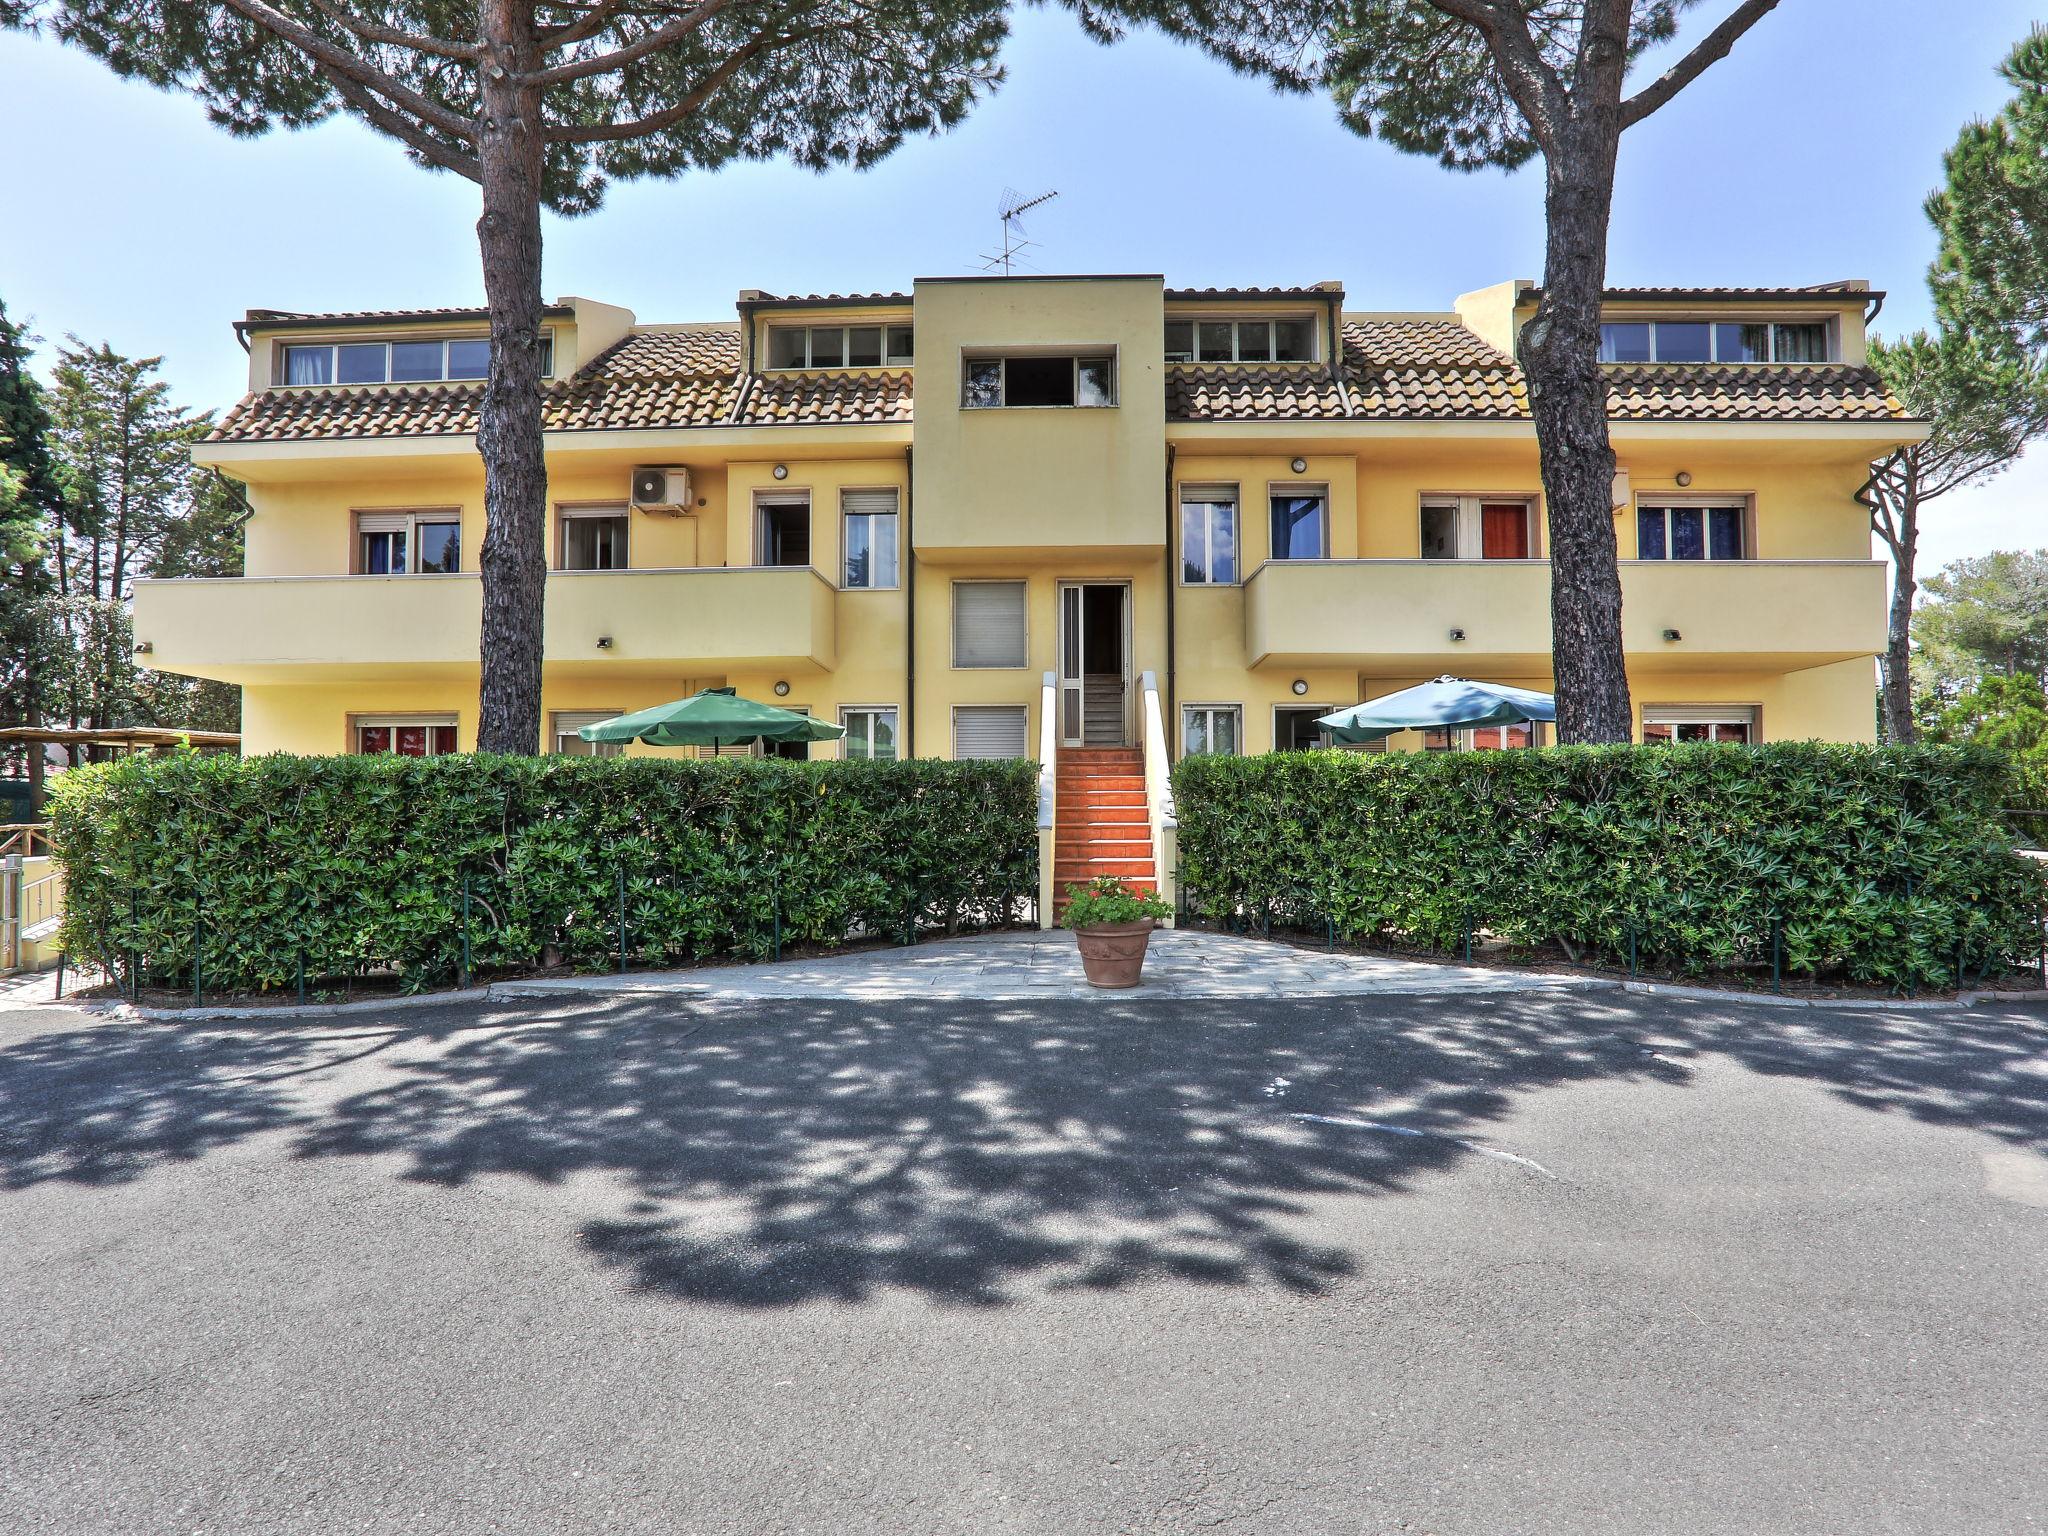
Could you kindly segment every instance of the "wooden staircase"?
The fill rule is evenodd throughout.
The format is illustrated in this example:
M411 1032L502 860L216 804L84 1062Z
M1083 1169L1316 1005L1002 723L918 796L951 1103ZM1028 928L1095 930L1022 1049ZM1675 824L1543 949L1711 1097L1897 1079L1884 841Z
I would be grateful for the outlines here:
M1142 750L1134 748L1062 748L1057 757L1054 832L1054 913L1056 922L1067 906L1067 887L1103 875L1117 875L1139 889L1158 889L1150 836Z

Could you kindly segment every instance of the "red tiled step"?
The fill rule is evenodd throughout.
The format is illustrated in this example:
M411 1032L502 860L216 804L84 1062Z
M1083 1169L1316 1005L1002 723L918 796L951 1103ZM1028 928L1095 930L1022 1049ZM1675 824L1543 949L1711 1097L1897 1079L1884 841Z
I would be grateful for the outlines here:
M1071 790L1092 789L1142 793L1146 785L1141 774L1087 774L1063 772L1057 776L1056 783L1059 791L1063 796Z
M1063 888L1070 883L1077 883L1103 876L1118 876L1126 879L1141 878L1149 880L1154 877L1152 860L1148 857L1139 859L1116 859L1100 858L1072 861L1055 861L1054 871L1056 888Z
M1149 820L1147 809L1142 805L1128 806L1110 806L1094 808L1086 813L1070 812L1063 806L1055 819L1056 831L1092 826L1109 827L1147 824Z
M1134 858L1151 856L1151 845L1148 838L1129 836L1127 827L1124 835L1112 836L1095 835L1099 829L1079 829L1072 833L1055 832L1055 857L1061 859L1072 857L1099 857Z
M1069 791L1062 789L1055 803L1063 807L1070 805L1093 806L1122 806L1147 804L1143 790L1107 789L1088 786Z

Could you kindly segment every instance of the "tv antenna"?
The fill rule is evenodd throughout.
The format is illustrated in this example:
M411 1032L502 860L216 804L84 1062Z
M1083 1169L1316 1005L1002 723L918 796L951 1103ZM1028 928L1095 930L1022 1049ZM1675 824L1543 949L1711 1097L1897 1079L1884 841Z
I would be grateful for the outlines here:
M999 218L1002 234L1002 246L999 252L986 253L983 258L983 270L993 272L999 269L1004 276L1012 275L1013 265L1029 265L1022 261L1023 253L1038 243L1028 238L1022 220L1022 214L1048 203L1061 194L1056 190L1048 190L1027 199L1012 188L1005 187L999 208Z

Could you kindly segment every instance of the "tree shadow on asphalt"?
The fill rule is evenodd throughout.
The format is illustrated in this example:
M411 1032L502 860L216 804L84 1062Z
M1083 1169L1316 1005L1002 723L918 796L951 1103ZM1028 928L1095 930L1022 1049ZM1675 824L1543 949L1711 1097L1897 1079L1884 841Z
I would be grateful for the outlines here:
M1314 1292L1351 1271L1346 1252L1296 1236L1297 1221L1319 1197L1388 1194L1462 1160L1522 1095L1575 1082L1632 1080L1684 1088L1689 1055L1722 1054L1763 1073L1814 1080L1859 1106L2048 1147L2047 1036L2033 1022L1962 1014L1849 1015L1553 993L1455 1000L1357 998L1254 1003L788 1004L701 1007L660 999L394 1013L373 1026L181 1025L54 1027L0 1047L0 1191L47 1183L116 1184L268 1134L299 1158L393 1156L408 1179L453 1187L496 1174L547 1183L607 1175L627 1193L615 1217L584 1222L577 1240L640 1287L679 1299L756 1308L905 1291L950 1304L991 1305L1036 1292L1112 1291L1158 1277ZM1413 1135L1300 1118L1303 1114L1397 1125Z

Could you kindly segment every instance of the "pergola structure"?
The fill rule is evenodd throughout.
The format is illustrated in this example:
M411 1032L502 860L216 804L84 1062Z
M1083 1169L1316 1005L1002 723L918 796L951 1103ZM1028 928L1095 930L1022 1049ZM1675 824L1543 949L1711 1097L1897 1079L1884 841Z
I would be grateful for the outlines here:
M241 735L234 732L207 731L187 728L143 726L99 728L23 726L0 729L0 742L85 749L88 762L104 761L138 752L168 752L188 746L204 751L239 751Z

